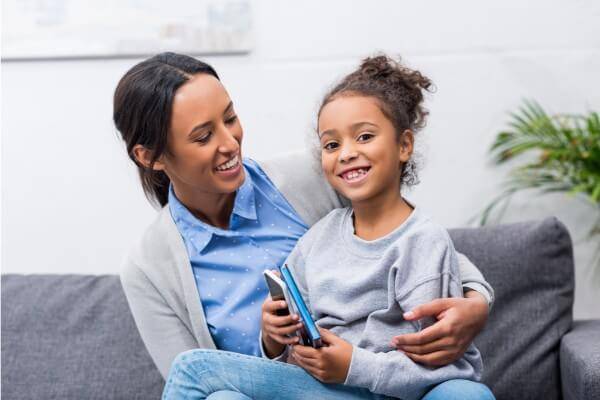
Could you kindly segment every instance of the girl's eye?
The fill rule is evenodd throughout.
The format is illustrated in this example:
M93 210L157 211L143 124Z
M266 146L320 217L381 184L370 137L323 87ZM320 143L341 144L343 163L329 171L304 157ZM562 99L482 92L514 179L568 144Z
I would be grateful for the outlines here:
M233 116L225 120L225 123L229 125L234 123L237 119L237 115L233 115Z
M370 133L362 133L358 138L359 141L363 141L363 142L368 140L375 136L374 135Z
M208 141L212 135L212 131L209 131L198 138L194 141L196 142L204 144L204 143L208 142Z
M326 150L333 150L337 148L339 146L338 143L334 142L328 142L322 147Z

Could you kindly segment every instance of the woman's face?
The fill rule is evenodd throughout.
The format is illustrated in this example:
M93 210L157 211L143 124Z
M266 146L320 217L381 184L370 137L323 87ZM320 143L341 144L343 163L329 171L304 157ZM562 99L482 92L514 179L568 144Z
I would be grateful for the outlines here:
M226 90L219 80L209 74L197 74L177 90L173 100L171 122L168 137L167 152L161 157L160 161L178 193L185 193L189 195L206 193L221 194L232 193L242 185L245 176L241 161L241 147L243 131L234 109L232 102Z
M397 140L396 130L391 122L382 112L375 98L357 95L338 96L322 108L318 123L318 129L321 148L322 169L329 182L336 190L354 203L364 201L389 191L399 192L401 166L409 159L412 152L412 135L409 130L402 134L401 140Z

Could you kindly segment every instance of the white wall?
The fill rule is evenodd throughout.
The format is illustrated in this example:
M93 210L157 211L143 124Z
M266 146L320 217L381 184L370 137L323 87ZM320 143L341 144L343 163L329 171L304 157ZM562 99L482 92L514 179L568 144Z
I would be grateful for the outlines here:
M408 196L424 207L447 227L462 226L496 194L506 170L490 167L486 152L496 132L503 127L508 115L525 98L535 98L553 112L579 112L600 107L600 3L592 0L483 2L474 0L406 2L396 1L263 1L254 1L255 50L247 56L210 57L235 102L245 130L245 154L260 157L303 146L314 125L315 109L327 86L357 65L360 58L381 49L399 55L433 79L439 90L427 101L432 114L420 140L426 160L422 183ZM2 273L117 273L126 250L138 238L155 213L144 198L134 171L111 123L113 90L120 76L139 59L112 60L9 62L2 63ZM575 239L581 238L589 226L591 212L578 201L558 195L541 199L532 195L519 196L507 214L506 221L530 220L556 214L568 227ZM575 247L577 276L576 317L600 317L600 281L588 279L592 245L578 242Z

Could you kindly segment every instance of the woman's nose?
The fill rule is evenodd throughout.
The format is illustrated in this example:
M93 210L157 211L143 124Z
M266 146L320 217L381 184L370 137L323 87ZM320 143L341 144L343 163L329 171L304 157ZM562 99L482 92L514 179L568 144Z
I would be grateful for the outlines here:
M240 146L238 137L230 130L224 127L221 132L221 141L218 148L219 152L224 153L234 153L238 151Z

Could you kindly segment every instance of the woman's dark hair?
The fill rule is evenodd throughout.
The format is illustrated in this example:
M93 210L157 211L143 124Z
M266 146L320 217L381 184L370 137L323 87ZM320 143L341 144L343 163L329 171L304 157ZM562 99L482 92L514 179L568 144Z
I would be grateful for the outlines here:
M173 98L177 89L198 73L206 73L219 79L215 70L209 65L194 58L184 55L167 52L159 54L139 63L130 69L120 80L115 91L114 98L113 119L116 127L125 143L129 157L137 166L144 192L149 200L162 206L166 205L168 198L169 177L162 171L156 171L151 168L161 155L167 151L167 139L171 119ZM153 152L150 166L145 166L136 160L133 150L136 145L141 145Z
M422 105L424 99L423 90L433 91L433 83L418 71L410 69L397 61L385 55L377 55L377 56L365 58L357 70L349 74L326 94L318 112L319 117L324 106L338 97L356 95L372 97L376 99L382 112L391 122L395 128L398 141L403 132L408 129L415 133L425 126L426 119L428 112ZM401 174L401 183L410 186L418 182L417 167L413 156L403 167Z

